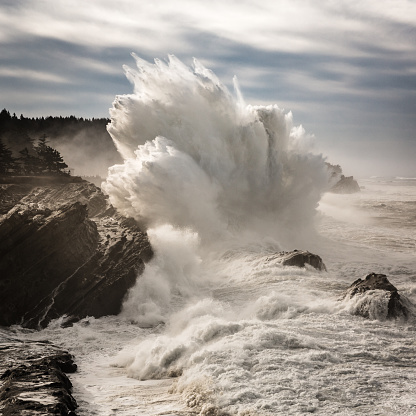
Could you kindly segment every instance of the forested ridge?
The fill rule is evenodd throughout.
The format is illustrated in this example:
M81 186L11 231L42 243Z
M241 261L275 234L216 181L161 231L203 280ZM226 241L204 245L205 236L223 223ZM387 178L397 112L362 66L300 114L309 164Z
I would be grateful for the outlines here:
M22 115L18 118L14 112L12 116L9 111L5 109L3 109L0 114L0 136L6 133L20 134L37 135L60 136L64 130L68 134L75 134L81 130L90 129L97 129L105 132L105 126L111 121L107 118L95 118L89 119L81 117L69 116L65 117L59 116L37 117L29 118Z
M81 117L70 116L26 117L22 115L11 114L6 108L0 112L0 174L26 175L43 174L70 174L71 168L77 170L79 174L95 175L100 174L113 164L118 162L119 158L117 154L111 138L106 129L106 125L111 121L107 118L95 118L89 119Z

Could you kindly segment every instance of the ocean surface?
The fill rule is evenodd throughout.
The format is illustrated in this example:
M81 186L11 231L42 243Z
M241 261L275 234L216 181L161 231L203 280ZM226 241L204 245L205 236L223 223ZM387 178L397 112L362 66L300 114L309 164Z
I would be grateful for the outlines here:
M407 322L385 320L386 310L382 300L371 320L354 315L355 302L340 300L343 292L353 281L371 272L384 273L403 295L416 304L416 179L373 178L358 180L363 189L360 193L351 195L324 194L319 205L316 221L319 232L313 247L303 247L321 255L327 267L328 272L279 266L271 260L274 249L270 241L261 246L241 247L225 253L208 267L215 277L189 297L176 293L170 305L167 322L147 328L124 315L98 319L88 318L63 330L56 321L43 331L20 334L31 339L49 339L61 345L75 355L80 371L71 376L81 415L215 415L218 410L234 415L295 415L309 413L324 415L416 415L416 328L414 319Z
M274 106L246 106L235 82L235 93L230 93L213 74L196 61L190 70L172 56L169 62L150 64L137 58L138 69L125 68L135 90L131 95L117 97L113 105L109 130L125 162L110 169L104 188L113 204L123 213L137 218L147 230L156 254L129 293L119 316L84 319L68 328L60 328L61 320L54 321L40 333L12 328L20 337L51 340L74 354L79 370L70 376L81 415L156 415L253 416L317 414L322 415L416 415L416 321L386 320L387 300L376 292L369 320L354 314L366 297L343 300L343 293L352 282L372 272L385 274L401 295L416 304L416 178L359 178L361 192L349 196L327 193L328 179L324 157L313 152L313 139L299 126L294 126L291 113ZM321 256L328 271L281 266L275 253L295 249L308 250Z

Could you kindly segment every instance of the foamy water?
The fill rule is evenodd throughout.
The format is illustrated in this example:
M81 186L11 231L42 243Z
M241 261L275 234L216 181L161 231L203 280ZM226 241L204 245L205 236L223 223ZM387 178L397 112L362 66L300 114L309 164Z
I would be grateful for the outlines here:
M134 94L117 98L112 108L109 130L126 163L111 168L105 187L113 204L123 213L134 217L147 227L155 256L128 295L120 316L85 320L63 330L56 321L41 333L27 333L26 337L51 339L73 352L80 370L71 377L82 415L294 415L307 413L354 415L358 414L407 415L416 414L416 335L414 321L386 321L387 301L380 295L369 321L353 314L363 299L339 301L344 290L355 280L371 272L385 273L401 293L416 303L415 217L416 181L397 178L389 181L378 178L359 181L365 188L358 194L345 196L325 193L327 180L323 156L314 154L310 138L300 126L294 126L291 114L275 106L261 107L246 106L239 92L230 93L212 73L196 61L192 70L171 56L168 64L157 61L154 66L137 58L138 70L125 68L134 86ZM309 250L322 256L329 272L281 266L272 254L297 248Z

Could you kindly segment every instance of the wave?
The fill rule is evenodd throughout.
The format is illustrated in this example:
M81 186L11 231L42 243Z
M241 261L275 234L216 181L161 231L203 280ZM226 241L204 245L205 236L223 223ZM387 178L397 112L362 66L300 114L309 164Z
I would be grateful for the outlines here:
M156 59L154 65L134 55L138 69L125 67L126 75L133 85L134 93L116 97L111 110L111 121L108 130L125 162L110 168L107 180L103 185L113 205L125 215L133 217L146 227L155 255L125 301L121 317L144 327L161 325L161 333L122 351L115 361L115 365L125 368L129 375L139 379L158 378L183 374L177 388L184 396L189 406L204 406L195 397L204 397L203 402L218 405L204 396L215 393L212 383L201 381L201 374L208 374L206 365L218 366L218 372L226 363L216 364L212 348L227 361L229 348L234 348L236 356L242 354L253 333L260 340L254 351L265 349L270 344L303 346L306 341L281 334L277 328L271 336L267 322L278 317L289 319L314 308L315 295L310 293L310 303L305 305L305 292L300 297L284 296L276 292L266 295L255 290L258 279L276 279L275 272L277 266L264 261L264 254L284 249L313 232L313 220L319 200L329 182L324 156L312 153L311 138L301 126L294 126L292 114L276 106L246 106L235 80L235 90L232 94L213 73L195 59L190 69L172 55L166 63ZM249 402L255 393L239 389L238 394L246 394ZM232 406L234 399L228 398L220 407ZM250 307L239 310L239 299ZM240 370L231 367L228 377ZM243 321L234 318L238 316L246 317ZM294 288L299 282L292 279Z
M132 216L149 228L170 224L176 227L193 229L204 242L249 234L283 236L288 229L293 233L293 228L301 230L309 226L321 194L327 183L327 174L323 156L311 153L311 137L306 134L302 126L294 126L292 114L281 109L277 105L261 106L245 105L236 83L234 95L218 80L214 73L195 60L191 69L171 55L166 63L157 59L153 65L135 56L137 69L125 67L125 73L134 86L134 94L117 96L110 111L111 121L108 130L124 160L124 164L111 167L104 187L114 205L126 215Z

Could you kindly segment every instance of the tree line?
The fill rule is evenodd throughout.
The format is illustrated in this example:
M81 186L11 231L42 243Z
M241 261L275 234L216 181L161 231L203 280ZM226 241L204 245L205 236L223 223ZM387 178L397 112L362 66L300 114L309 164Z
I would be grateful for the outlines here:
M46 135L38 139L37 143L31 139L31 146L23 149L19 151L20 157L14 157L12 151L5 145L0 137L0 174L5 175L70 175L67 164L64 161L61 155L58 151L47 144Z
M22 115L19 117L14 113L11 115L9 111L4 108L0 113L0 137L5 133L10 132L17 133L26 132L40 136L44 134L51 137L61 135L64 130L69 135L75 134L81 130L89 130L106 131L105 126L111 121L107 118L96 118L88 119L81 117L76 117L72 115L67 117L58 116L38 117L29 118Z
M45 152L38 153L36 148L39 144L39 138L48 137L46 145L59 151L73 172L87 172L92 175L104 171L107 167L121 162L121 158L114 145L113 141L106 128L110 120L106 118L87 118L71 116L67 117L60 116L30 117L20 116L3 109L0 113L0 139L3 144L2 155L10 164L10 154L6 150L11 150L13 158L18 159L13 165L13 169L8 165L7 170L16 173L26 171L53 171L50 163L48 168L43 165L42 169L38 166L43 161L34 160L32 157L45 159ZM62 171L69 171L65 167ZM27 148L27 152L23 149Z
M28 133L29 124L37 119L27 119L22 116L18 119L15 114L12 115L5 109L0 112L0 175L69 175L68 166L63 159L59 151L48 145L47 135L44 134L36 140L31 138ZM12 147L6 146L5 141L12 143ZM20 144L23 148L18 148Z

